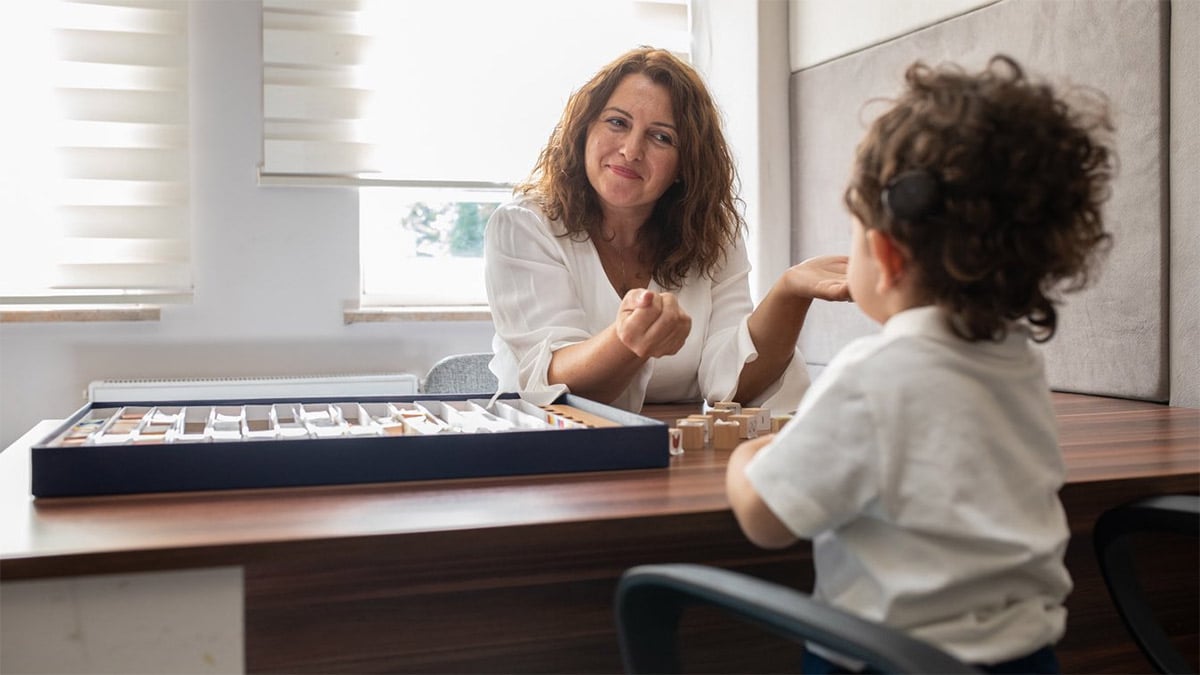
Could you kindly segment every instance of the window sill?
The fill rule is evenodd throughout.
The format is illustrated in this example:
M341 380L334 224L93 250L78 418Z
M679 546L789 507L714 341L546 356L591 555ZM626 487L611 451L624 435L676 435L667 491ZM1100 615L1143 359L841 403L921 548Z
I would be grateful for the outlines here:
M417 321L481 321L492 322L490 308L485 305L474 306L458 305L454 306L389 306L367 307L355 306L346 308L343 313L345 324L381 322Z
M86 305L30 305L28 306L8 306L0 307L0 323L42 323L87 322L144 321L159 321L161 317L161 308L157 306L143 305L108 305L104 306Z

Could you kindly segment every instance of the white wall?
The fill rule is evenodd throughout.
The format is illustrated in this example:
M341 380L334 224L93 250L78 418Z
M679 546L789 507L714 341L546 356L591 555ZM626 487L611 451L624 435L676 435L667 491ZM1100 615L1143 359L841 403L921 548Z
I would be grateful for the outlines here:
M789 29L791 70L799 70L888 40L991 3L997 0L790 0Z
M788 4L779 0L693 0L693 21L702 40L693 45L694 62L705 78L725 118L727 137L737 165L748 228L747 245L753 265L750 289L757 302L790 264L790 174L788 102Z
M165 675L175 672L183 675L245 673L243 571L239 566L206 569L14 581L0 583L0 618L5 630L0 631L0 668L1 672L31 674L97 673Z

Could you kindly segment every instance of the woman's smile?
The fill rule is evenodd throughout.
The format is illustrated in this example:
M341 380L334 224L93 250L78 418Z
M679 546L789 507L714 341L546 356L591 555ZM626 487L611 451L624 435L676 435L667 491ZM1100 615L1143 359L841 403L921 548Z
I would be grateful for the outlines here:
M612 172L622 177L632 179L641 179L641 176L634 170L620 165L610 164L609 167Z

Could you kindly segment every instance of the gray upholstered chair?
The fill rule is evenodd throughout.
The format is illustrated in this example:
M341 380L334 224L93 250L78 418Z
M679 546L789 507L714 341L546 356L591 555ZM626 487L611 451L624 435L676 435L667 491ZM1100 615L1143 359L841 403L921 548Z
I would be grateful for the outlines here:
M469 353L447 356L434 364L423 379L421 385L421 393L434 394L479 394L496 392L498 380L488 367L493 354L489 353Z

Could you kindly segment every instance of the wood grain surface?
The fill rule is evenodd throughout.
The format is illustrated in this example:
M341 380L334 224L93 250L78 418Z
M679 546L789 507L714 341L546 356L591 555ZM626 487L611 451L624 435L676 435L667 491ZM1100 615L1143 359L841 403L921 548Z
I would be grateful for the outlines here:
M611 612L615 580L628 566L656 562L697 562L741 570L804 590L812 588L811 554L806 543L782 552L761 551L744 541L724 497L725 451L689 451L663 469L363 485L34 500L29 495L29 446L55 427L52 422L40 425L0 455L0 578L7 580L234 565L244 568L246 596L246 665L248 672L492 672L597 673L621 671ZM1062 491L1073 534L1067 557L1076 587L1069 599L1069 630L1058 650L1066 672L1121 673L1150 671L1111 608L1091 551L1090 526L1105 508L1151 494L1200 491L1200 410L1070 394L1054 394L1069 482ZM699 610L685 620L682 635L688 669L698 672L797 672L797 649L716 615ZM1171 623L1172 634L1191 655L1197 652L1196 543L1154 542L1152 592ZM694 403L648 409L647 414L669 421L695 410Z

